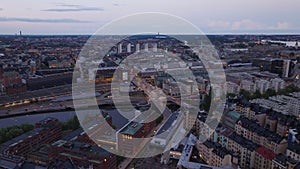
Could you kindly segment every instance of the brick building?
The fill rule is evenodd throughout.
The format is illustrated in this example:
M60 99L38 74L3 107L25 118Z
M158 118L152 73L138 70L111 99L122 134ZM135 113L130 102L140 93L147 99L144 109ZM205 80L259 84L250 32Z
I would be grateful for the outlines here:
M27 89L26 85L23 83L21 77L18 72L14 71L0 71L0 84L1 88L7 95L11 95L19 93L25 92Z
M69 142L60 140L52 145L52 148L48 150L49 159L55 160L58 159L62 160L66 160L70 159L75 166L80 167L88 168L91 167L97 169L116 169L117 167L116 159L116 155L113 154L105 150L98 146L80 142L74 141Z
M254 168L257 169L270 169L272 166L272 160L274 160L276 155L275 154L274 152L266 148L261 146L262 147L257 148L255 151L255 159Z
M62 134L62 132L61 123L57 120L59 119L51 118L47 118L43 120L37 123L36 122L35 129L34 129L26 133L6 142L1 145L2 149L3 152L7 154L20 155L24 155L31 151L33 149L43 144L53 143L55 141L61 138Z
M255 121L247 119L248 118L241 117L235 126L235 132L249 140L251 140L255 143L259 145L264 146L269 149L273 149L276 154L283 153L286 151L288 144L286 139L273 132L270 131L256 123Z

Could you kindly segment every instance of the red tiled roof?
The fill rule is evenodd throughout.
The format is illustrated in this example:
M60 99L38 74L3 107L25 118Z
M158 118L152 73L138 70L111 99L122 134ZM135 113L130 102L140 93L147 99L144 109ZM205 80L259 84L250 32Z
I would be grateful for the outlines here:
M256 151L256 152L262 156L266 159L273 160L275 157L276 156L274 152L273 151L261 146L262 147L257 148Z

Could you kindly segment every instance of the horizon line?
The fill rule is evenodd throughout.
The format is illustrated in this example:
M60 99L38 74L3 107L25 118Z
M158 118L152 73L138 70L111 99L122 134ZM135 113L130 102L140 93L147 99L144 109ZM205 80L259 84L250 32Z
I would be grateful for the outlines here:
M14 34L9 34L3 33L5 34L0 33L0 36L95 36L94 34L84 33L69 33L71 34L65 33L59 33L47 34L39 33L33 34L35 33L24 34L20 35L16 33ZM263 36L282 35L286 35L284 36L291 35L300 35L300 33L205 33L201 34L200 35L221 35L219 36L229 35L258 35ZM115 35L111 34L108 34L103 36L118 36L116 33ZM200 34L181 34L184 35L198 35ZM163 35L173 35L173 34L160 34ZM123 35L127 35L126 34L122 34ZM174 35L178 35L179 34L175 34ZM120 34L119 36L121 36L121 34Z

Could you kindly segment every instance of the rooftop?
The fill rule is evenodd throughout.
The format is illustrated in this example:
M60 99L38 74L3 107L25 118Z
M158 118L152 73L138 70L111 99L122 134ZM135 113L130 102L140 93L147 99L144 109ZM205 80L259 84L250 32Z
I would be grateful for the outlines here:
M222 158L224 158L225 154L226 155L231 153L225 148L220 145L220 144L212 142L213 141L206 141L203 143L206 147L214 149L213 150L212 152L218 156Z
M49 168L65 168L72 169L76 169L76 168L72 163L70 159L65 160L67 161L57 161L50 164Z
M128 135L135 135L143 126L143 124L135 122L130 122L125 128L121 129L120 133Z
M74 139L75 139L85 131L80 127L80 128L67 135L63 137L63 140L70 141Z
M257 135L262 136L268 139L269 140L274 142L278 144L279 143L284 139L283 137L275 133L268 130L261 126L253 120L251 120L245 117L241 117L239 121L242 123L242 127L247 129L252 132L255 132Z
M288 148L289 150L298 154L300 154L300 144L298 143L290 143L288 146Z
M229 137L229 138L237 143L243 147L249 149L247 150L253 151L257 149L258 145L252 142L252 141L245 138L241 136L234 132L235 133L232 133Z
M20 156L12 155L4 154L0 154L0 168L14 168L19 164L23 163L24 162L24 158Z
M48 151L51 147L51 145L47 144L43 145L41 145L41 146L35 149L31 152L30 151L29 155L32 155L40 157L46 159L48 159Z
M276 156L274 152L266 148L261 146L262 147L257 148L255 151L266 159L271 160L273 160L275 157Z
M278 163L280 163L282 165L286 166L287 161L288 162L292 164L297 164L298 162L298 161L286 156L283 154L280 154L276 155L276 156L274 160L275 161Z
M32 130L19 136L12 139L2 144L1 143L1 147L7 147L14 146L14 145L24 141L25 139L33 137L33 136L38 134L46 128L47 128L54 124L50 122L56 122L58 125L58 120L54 118L50 118L50 117L43 120L42 120L38 123L36 123L36 128L35 128Z
M14 71L9 71L11 72L5 72L4 71L3 76L16 76L18 73Z
M46 167L39 166L35 164L29 162L25 162L21 167L20 169L46 169Z
M158 129L157 135L159 135L163 133L169 129L172 125L173 123L177 118L179 114L179 111L172 113L170 117L168 119L159 130Z
M227 113L227 116L236 120L240 118L241 114L237 112L233 111L231 111Z
M100 147L93 145L88 144L80 142L75 142L75 141L73 142L67 142L62 146L65 148L74 151L80 152L84 152L88 154L91 154L100 156L102 158L108 157L112 154L108 152ZM87 157L83 157L81 158L85 158ZM97 159L100 160L102 159Z
M192 162L184 161L179 165L186 167L184 168L199 169L231 169L233 168L229 166L221 167L216 167L207 165L200 163Z

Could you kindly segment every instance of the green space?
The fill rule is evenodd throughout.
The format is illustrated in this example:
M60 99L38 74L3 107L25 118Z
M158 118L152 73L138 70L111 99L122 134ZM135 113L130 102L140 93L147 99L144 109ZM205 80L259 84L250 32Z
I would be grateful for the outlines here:
M164 117L162 113L156 120L156 124L158 125L159 124L163 121Z
M74 117L68 120L67 122L63 123L62 129L65 130L75 130L80 128L80 123L77 117L78 116L74 116Z
M299 92L300 90L300 88L299 88L293 84L290 85L286 87L287 88L282 89L277 92L273 89L268 89L265 93L261 94L258 90L251 94L250 92L243 89L241 89L239 95L242 95L248 100L260 98L266 98L277 95L284 95L295 92ZM227 96L235 96L235 94L229 93L228 92Z
M8 127L4 128L1 128L0 131L0 143L3 143L10 140L23 134L32 130L33 128L34 130L34 125L28 124L20 124L22 125Z

